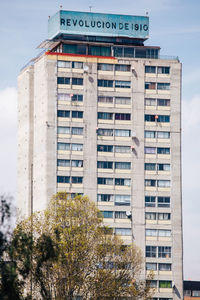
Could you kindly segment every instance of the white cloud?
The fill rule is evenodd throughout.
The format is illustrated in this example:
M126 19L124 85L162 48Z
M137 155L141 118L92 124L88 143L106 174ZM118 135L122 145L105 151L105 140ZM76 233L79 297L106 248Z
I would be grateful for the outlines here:
M13 87L0 90L0 138L1 142L0 153L0 194L4 193L8 193L15 194L16 190L16 171L17 135L17 92L16 88Z

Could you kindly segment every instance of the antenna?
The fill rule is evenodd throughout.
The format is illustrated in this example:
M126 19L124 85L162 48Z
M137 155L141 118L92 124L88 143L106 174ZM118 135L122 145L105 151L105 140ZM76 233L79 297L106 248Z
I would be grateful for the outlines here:
M92 7L92 6L89 6L90 11L91 13Z

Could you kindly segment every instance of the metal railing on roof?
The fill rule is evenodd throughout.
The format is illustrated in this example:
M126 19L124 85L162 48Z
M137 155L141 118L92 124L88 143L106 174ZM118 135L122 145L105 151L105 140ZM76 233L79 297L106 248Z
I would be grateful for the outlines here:
M22 71L29 66L34 65L35 60L41 56L46 52L46 49L44 49L44 50L40 52L37 56L32 59L20 69L20 73Z
M179 61L179 57L177 56L162 55L159 55L158 59L169 60L175 60Z

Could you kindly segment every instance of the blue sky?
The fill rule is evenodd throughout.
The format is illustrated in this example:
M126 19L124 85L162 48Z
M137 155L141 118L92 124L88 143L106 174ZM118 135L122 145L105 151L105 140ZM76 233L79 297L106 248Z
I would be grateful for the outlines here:
M199 174L200 166L199 152L200 144L199 132L200 128L200 120L199 116L200 106L200 19L200 0L125 0L121 1L117 0L86 1L76 0L71 2L62 0L25 0L1 0L0 5L0 33L1 37L0 50L0 64L1 68L0 77L0 137L1 141L0 154L0 193L5 192L16 193L16 160L17 152L16 148L17 118L17 75L22 67L39 52L36 48L41 42L47 38L47 25L48 17L58 11L61 4L67 10L89 11L89 6L92 5L92 12L101 12L140 15L146 15L147 11L150 18L150 37L145 45L156 45L161 47L161 54L178 56L183 65L183 87L182 91L183 105L183 116L182 120L183 136L183 198L184 244L184 267L185 279L200 280L200 208Z

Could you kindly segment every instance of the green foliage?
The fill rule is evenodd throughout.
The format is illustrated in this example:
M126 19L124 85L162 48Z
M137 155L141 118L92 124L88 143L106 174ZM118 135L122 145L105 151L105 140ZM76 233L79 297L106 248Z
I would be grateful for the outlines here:
M13 208L11 204L12 198L2 195L0 198L0 299L5 300L19 300L23 299L21 291L22 285L18 277L16 266L15 262L10 259L9 252L11 249L11 225L12 210Z
M67 193L57 193L50 202L47 210L36 213L29 218L18 225L14 232L9 253L10 257L16 264L17 278L20 278L20 284L25 287L23 297L32 297L32 299L43 299L48 300L53 299L62 300L66 299L73 300L77 295L81 295L83 300L88 299L98 300L107 299L118 299L121 297L132 299L150 299L150 290L146 283L140 279L140 273L143 261L140 250L134 246L124 246L120 238L114 235L109 227L105 227L94 202L90 201L87 197L77 196L72 200Z

